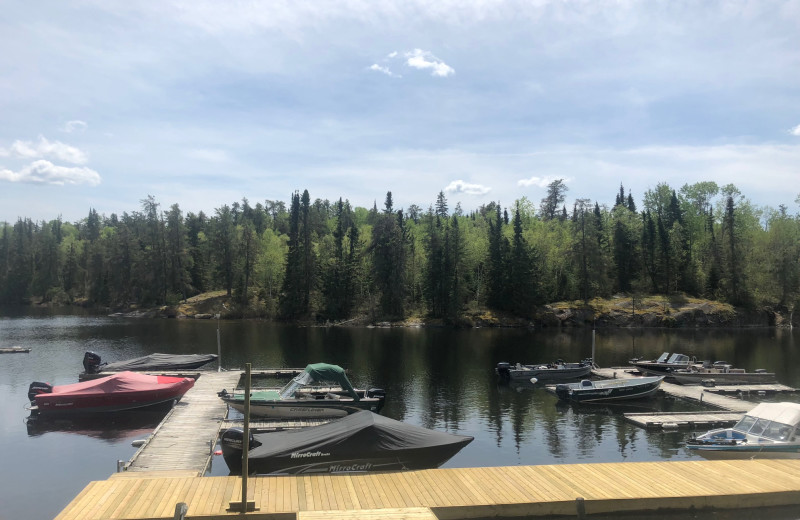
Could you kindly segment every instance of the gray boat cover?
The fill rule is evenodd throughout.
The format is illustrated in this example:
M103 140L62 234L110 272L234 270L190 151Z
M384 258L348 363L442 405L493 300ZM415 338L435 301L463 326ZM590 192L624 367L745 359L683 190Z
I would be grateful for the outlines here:
M368 411L359 411L326 424L300 429L254 434L254 438L262 444L258 447L250 449L248 457L252 459L261 458L282 458L291 459L293 453L335 452L338 457L350 454L357 457L367 458L371 455L399 450L411 450L466 443L473 438L424 428L394 420Z
M212 354L198 354L178 355L157 353L146 356L102 365L101 369L104 371L141 371L164 370L176 370L197 368L216 359L218 355Z

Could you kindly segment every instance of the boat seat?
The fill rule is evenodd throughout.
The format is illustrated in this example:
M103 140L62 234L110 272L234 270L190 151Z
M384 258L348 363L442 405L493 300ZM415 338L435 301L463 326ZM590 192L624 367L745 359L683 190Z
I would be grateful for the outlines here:
M337 394L329 392L326 396L326 399L339 400L340 400L341 396Z
M593 384L591 380L582 380L581 382L581 386L584 387L589 387L593 386Z

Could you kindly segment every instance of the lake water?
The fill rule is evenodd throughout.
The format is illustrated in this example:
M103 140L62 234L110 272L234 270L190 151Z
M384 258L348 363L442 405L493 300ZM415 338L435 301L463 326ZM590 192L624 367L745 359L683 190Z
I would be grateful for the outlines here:
M591 355L592 331L586 330L479 329L475 330L297 328L252 321L145 320L76 314L33 316L4 312L0 321L0 348L17 345L32 348L31 354L0 354L0 447L0 520L54 518L91 480L103 480L116 470L117 460L127 461L135 451L130 442L147 437L166 412L139 412L109 421L26 423L27 386L34 380L58 385L76 382L85 350L95 351L107 362L154 353L217 353L217 326L221 336L223 369L242 368L247 361L255 368L302 367L311 362L331 362L347 368L355 387L383 387L388 395L383 415L416 425L475 436L475 440L444 466L454 467L669 460L683 460L695 457L683 447L687 432L648 432L623 421L620 413L631 410L697 410L698 405L662 398L631 406L566 407L541 388L521 388L499 385L493 370L498 361L531 363L582 359ZM662 351L681 352L702 359L726 360L741 368L775 370L781 383L800 387L800 336L789 330L598 330L595 339L596 362L602 366L623 366L632 357L657 357ZM213 461L211 475L229 474L220 456Z

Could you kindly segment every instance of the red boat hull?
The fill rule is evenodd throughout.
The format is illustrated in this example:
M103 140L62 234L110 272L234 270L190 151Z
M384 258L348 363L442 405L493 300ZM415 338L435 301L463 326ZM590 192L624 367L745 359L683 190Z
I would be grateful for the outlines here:
M91 381L53 387L52 393L40 393L34 397L34 402L40 414L74 414L114 412L148 407L179 399L193 386L194 380L190 378L155 376L130 372L121 373Z

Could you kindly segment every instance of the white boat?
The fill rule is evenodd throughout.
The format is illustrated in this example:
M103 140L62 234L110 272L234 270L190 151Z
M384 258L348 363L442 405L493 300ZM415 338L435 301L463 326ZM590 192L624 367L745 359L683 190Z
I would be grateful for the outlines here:
M711 430L702 435L691 438L687 441L687 448L693 452L710 459L800 458L800 439L798 439L798 428L800 424L800 403L782 402L778 403L760 403L743 417L737 424L730 428Z

